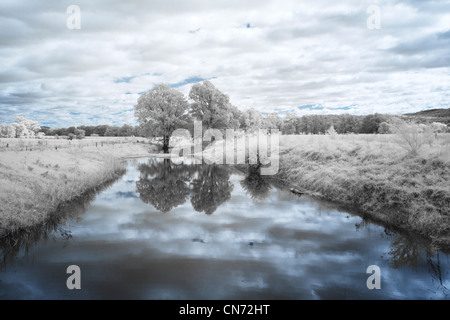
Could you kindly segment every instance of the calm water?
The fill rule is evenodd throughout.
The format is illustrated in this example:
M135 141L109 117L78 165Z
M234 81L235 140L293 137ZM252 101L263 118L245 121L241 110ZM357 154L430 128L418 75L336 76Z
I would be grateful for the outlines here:
M246 176L227 166L175 165L166 160L142 159L129 161L127 173L118 181L81 202L68 208L44 227L35 229L14 238L0 239L0 299L275 299L447 299L449 283L449 258L445 253L433 251L426 243L390 232L383 227L364 221L360 218L304 196L300 197L256 175ZM66 286L67 275L66 270L69 265L78 265L81 270L81 290L68 290ZM368 265L378 265L381 270L381 290L369 290L366 285Z

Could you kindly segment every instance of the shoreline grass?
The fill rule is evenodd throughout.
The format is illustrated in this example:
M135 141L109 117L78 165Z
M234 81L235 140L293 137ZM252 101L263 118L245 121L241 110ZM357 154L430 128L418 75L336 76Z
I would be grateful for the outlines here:
M6 232L10 233L22 229L29 228L43 222L48 216L52 214L63 204L73 200L87 192L121 176L125 170L123 159L131 157L144 156L151 151L149 146L145 144L137 144L124 143L117 145L106 145L101 148L93 146L75 146L63 148L56 150L51 149L30 151L4 151L0 152L0 221L0 234Z
M394 227L396 229L417 234L430 240L439 247L450 248L450 135L442 135L437 140L422 148L415 156L403 150L390 135L350 135L348 136L284 136L280 144L281 149L279 177L317 197L356 209L367 215L372 219Z

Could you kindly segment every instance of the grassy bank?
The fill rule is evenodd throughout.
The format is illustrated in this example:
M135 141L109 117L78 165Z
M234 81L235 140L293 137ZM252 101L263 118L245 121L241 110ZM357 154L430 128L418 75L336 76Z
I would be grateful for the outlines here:
M396 142L396 137L389 135L347 135L325 136L283 136L280 142L281 152L279 177L314 195L357 209L374 219L402 230L419 234L432 240L439 245L450 248L450 135L442 134L431 142L425 145L414 155L408 152L400 142Z
M104 183L120 176L124 171L124 164L121 159L130 157L145 156L151 150L147 144L126 142L114 144L82 144L66 145L57 149L53 148L31 149L24 151L16 146L12 140L7 150L3 149L0 153L0 232L11 231L30 227L42 222L63 203L74 199Z

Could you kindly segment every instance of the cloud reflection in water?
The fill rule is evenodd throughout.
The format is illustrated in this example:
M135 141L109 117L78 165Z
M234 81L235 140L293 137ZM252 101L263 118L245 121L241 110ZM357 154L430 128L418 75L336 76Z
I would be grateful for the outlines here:
M49 298L214 299L389 299L445 298L448 281L445 277L449 264L447 255L430 251L426 245L403 236L386 234L383 227L369 223L357 229L362 219L305 197L298 197L259 177L247 177L227 167L194 165L176 166L167 161L153 160L140 160L138 164L131 164L125 176L97 197L86 211L79 215L80 221L69 220L72 237L68 242L58 237L53 241L38 241L28 252L17 255L16 263L7 264L0 274L0 298L44 299ZM65 268L71 264L78 264L82 271L82 290L77 292L65 289ZM382 272L382 290L367 290L365 269L372 264L380 265ZM439 266L441 273L432 272Z

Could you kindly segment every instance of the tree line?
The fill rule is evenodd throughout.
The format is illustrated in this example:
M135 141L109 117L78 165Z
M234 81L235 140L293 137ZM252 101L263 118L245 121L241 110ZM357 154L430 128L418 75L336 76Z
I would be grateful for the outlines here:
M71 134L80 135L80 130L84 132L84 136L90 136L113 137L120 137L139 136L139 127L126 124L122 126L115 126L105 125L89 126L83 125L76 127L72 126L67 128L58 128L56 129L44 126L41 129L41 133L42 132L47 136L68 136Z
M177 90L165 84L161 84L140 96L134 108L136 117L139 124L135 126L126 124L119 126L102 125L59 128L41 127L37 122L20 117L16 117L16 122L8 125L0 125L0 137L18 137L61 136L81 139L87 136L114 137L163 137L163 149L167 152L170 137L174 130L184 128L192 132L194 121L201 121L203 130L212 129L235 129L253 133L259 129L278 129L281 134L289 135L296 134L326 134L331 132L339 134L363 134L392 133L392 126L400 120L411 119L415 122L421 122L427 124L427 118L417 118L410 116L401 116L384 114L354 115L349 114L333 115L307 115L299 116L293 112L288 112L283 119L278 113L262 113L253 108L244 111L240 110L230 102L229 96L217 89L211 82L206 80L202 83L197 83L192 86L188 96L192 102L188 103L187 97ZM439 131L444 132L448 130L446 125L434 122L434 126L439 127Z
M201 121L203 130L212 129L238 129L253 133L259 129L277 129L283 134L337 134L360 133L364 134L393 133L393 129L400 122L405 122L405 117L385 114L355 115L344 114L340 115L306 115L299 117L294 112L288 113L283 120L278 113L271 113L263 114L252 107L244 112L231 104L228 96L220 91L209 81L192 85L188 98L193 102L189 104L183 94L175 89L165 84L158 85L151 90L141 95L135 108L135 115L138 119L141 128L147 131L145 135L163 137L163 152L168 152L170 137L174 130L181 128L189 129L192 135L193 121ZM433 123L432 130L443 132L448 130L445 124Z

